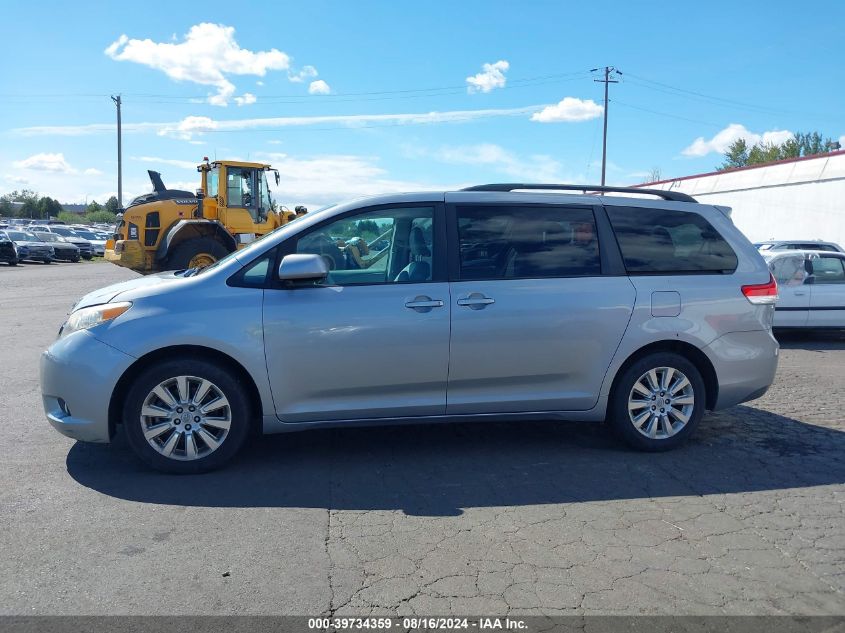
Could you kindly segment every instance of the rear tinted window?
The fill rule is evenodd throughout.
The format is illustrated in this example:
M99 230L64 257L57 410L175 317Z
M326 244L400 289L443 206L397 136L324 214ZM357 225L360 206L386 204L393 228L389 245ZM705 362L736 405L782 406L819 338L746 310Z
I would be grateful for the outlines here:
M587 208L551 207L459 206L457 210L460 250L460 279L467 280L591 276L601 274L599 250L595 221L592 210Z
M627 271L631 273L652 274L694 273L722 273L733 272L738 265L736 254L724 239L707 220L695 213L658 209L615 207L607 207L607 212L619 244Z

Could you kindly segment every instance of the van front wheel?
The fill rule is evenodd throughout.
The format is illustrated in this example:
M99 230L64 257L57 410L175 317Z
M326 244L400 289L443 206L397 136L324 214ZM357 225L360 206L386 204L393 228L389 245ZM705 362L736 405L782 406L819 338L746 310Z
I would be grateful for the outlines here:
M643 451L661 451L676 447L688 438L703 416L705 405L705 384L698 369L686 358L677 354L666 352L652 354L637 361L627 368L619 378L611 395L610 410L610 421L617 434L631 446Z
M125 401L123 419L128 443L138 457L149 466L157 470L179 474L200 473L220 467L235 455L247 439L252 409L246 391L237 378L220 366L203 360L174 360L155 365L142 372L135 380Z

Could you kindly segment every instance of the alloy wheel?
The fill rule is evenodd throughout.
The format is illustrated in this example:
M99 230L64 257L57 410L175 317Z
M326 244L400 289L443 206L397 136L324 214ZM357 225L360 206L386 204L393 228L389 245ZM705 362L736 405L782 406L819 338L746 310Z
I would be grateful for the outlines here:
M695 396L692 384L684 373L672 367L657 367L646 372L636 380L629 394L628 403L628 412L630 421L638 432L651 439L664 439L674 436L690 421L695 404Z
M161 382L149 392L142 405L140 420L143 434L150 446L163 456L173 460L189 461L203 458L218 449L226 439L232 423L232 414L229 402L218 386L206 379L193 376L178 376Z

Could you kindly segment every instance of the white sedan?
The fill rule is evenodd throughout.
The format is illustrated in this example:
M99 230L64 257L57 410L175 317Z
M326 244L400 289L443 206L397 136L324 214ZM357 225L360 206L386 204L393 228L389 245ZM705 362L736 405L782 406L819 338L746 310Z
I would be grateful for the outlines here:
M845 254L822 251L794 251L764 252L764 256L778 284L780 294L775 308L774 328L845 328Z

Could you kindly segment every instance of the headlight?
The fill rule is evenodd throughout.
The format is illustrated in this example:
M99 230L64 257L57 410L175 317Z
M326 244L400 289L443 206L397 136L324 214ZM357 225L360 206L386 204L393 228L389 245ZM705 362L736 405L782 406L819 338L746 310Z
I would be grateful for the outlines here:
M131 301L122 303L106 304L92 306L80 309L72 313L60 330L60 336L65 336L80 330L85 330L114 319L126 312L132 305Z

